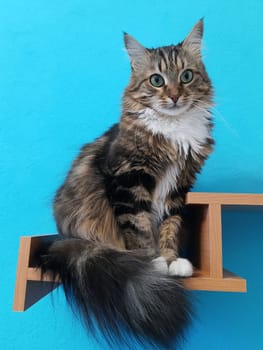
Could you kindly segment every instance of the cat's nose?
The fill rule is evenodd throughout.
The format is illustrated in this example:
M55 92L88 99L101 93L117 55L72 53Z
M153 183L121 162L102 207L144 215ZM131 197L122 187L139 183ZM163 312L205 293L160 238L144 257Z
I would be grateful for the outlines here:
M175 95L173 95L169 96L174 103L176 104L179 98L179 95L177 94Z

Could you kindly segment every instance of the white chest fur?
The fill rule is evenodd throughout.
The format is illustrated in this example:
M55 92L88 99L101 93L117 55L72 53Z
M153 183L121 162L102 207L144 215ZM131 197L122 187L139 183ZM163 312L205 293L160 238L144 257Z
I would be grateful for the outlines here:
M179 175L180 170L177 164L173 165L171 165L166 171L163 176L160 180L156 187L154 194L153 200L155 213L156 213L159 221L163 219L162 218L165 213L169 215L168 209L166 206L166 198L169 193L171 190L176 189L176 185L177 179Z
M147 129L154 134L160 134L171 141L185 157L187 156L190 146L193 151L197 153L200 151L200 147L206 142L206 140L210 135L209 120L210 112L206 110L194 109L177 116L161 115L152 109L147 108L141 112L139 118Z
M186 159L190 148L196 153L199 153L202 146L210 136L209 117L210 115L208 111L204 110L193 110L190 112L177 116L164 116L159 114L153 110L148 108L141 112L140 117L139 117L146 128L154 134L161 134L172 143L182 158ZM181 170L178 163L175 159L175 163L170 165L166 170L156 187L153 200L154 204L154 209L160 221L164 214L169 212L165 202L167 196L171 190L176 189L177 185L177 180L180 175Z

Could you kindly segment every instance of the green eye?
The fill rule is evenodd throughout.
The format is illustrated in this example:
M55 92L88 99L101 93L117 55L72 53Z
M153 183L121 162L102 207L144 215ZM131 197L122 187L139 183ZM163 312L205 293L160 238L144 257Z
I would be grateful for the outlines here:
M154 74L150 76L150 82L153 86L158 88L163 86L165 82L163 77L159 74Z
M192 70L188 69L184 71L183 71L180 77L180 81L184 84L190 83L193 79L193 74Z

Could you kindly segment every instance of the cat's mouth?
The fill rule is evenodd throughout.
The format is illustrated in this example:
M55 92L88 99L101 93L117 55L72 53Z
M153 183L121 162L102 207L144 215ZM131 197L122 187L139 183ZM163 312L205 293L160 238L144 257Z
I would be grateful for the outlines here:
M182 96L178 96L176 99L172 98L167 102L167 105L168 109L177 109L184 108L188 103L184 100Z
M183 101L180 99L179 99L175 102L172 101L167 103L166 105L160 106L157 109L160 113L165 114L171 116L177 116L190 109L191 103L190 101Z

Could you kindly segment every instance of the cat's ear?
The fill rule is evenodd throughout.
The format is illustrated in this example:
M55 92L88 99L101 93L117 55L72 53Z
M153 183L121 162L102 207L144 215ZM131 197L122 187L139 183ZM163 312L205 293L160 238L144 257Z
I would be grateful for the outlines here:
M183 42L183 47L187 49L196 55L201 56L201 50L203 33L204 27L203 23L203 19L201 19L193 28L192 30Z
M147 49L144 47L136 40L133 37L126 33L124 33L124 43L131 61L131 64L132 68L136 70L138 68L143 65L143 61L144 62L148 55Z

